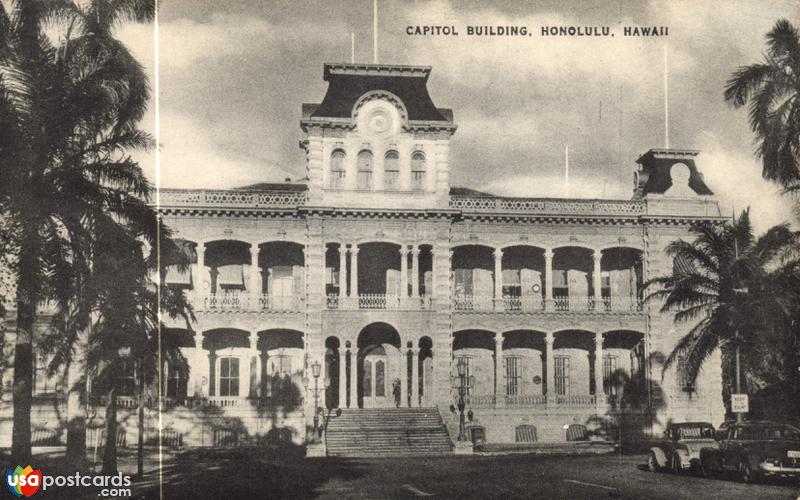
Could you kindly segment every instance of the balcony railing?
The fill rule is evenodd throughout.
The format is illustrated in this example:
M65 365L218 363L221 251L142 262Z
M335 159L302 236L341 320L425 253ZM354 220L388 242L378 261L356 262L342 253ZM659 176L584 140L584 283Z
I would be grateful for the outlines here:
M456 295L452 298L453 310L460 312L478 312L487 311L532 313L545 311L552 312L635 312L642 311L642 302L635 297L605 297L598 305L592 296L555 296L550 304L541 296L505 296L499 301L490 296Z
M637 216L645 213L645 205L643 201L623 200L562 199L532 198L508 198L481 196L451 196L449 206L453 209L457 209L466 212L492 212L534 214L571 215L582 215Z
M253 297L246 291L233 292L209 294L205 296L200 297L196 300L195 307L201 310L208 311L299 311L303 309L304 302L302 297L294 296L268 295L266 294Z
M556 404L560 405L571 406L592 405L596 405L596 397L593 395L556 395Z
M360 294L356 297L341 297L336 294L328 294L326 304L328 309L351 310L413 310L430 309L431 302L429 297L425 296L415 297L401 297L393 295L379 294Z
M505 395L505 401L506 405L532 406L545 405L547 401L546 400L546 396L542 395Z
M306 199L306 191L256 191L196 190L162 189L159 192L161 206L170 207L214 207L237 208L296 208L304 204Z

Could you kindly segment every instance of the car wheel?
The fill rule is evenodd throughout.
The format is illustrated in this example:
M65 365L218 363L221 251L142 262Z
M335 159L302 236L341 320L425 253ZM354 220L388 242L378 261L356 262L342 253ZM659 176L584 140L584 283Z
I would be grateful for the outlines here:
M744 460L739 462L738 467L739 476L740 480L744 483L750 484L756 481L756 477L748 461Z
M661 470L654 452L651 451L648 458L648 469L652 472L658 472Z

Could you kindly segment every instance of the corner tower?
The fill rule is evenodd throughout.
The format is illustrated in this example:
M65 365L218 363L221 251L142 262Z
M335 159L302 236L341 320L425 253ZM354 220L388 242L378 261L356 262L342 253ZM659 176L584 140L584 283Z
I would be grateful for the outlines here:
M316 104L303 104L301 126L305 135L300 144L306 153L309 204L350 208L418 209L447 207L449 192L449 141L456 129L451 110L436 107L428 92L427 83L431 67L372 64L324 64L324 79L330 83L322 103Z

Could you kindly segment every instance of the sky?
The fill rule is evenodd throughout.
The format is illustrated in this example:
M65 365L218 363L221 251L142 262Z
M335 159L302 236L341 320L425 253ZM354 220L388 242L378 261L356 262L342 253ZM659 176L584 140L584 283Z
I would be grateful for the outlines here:
M668 55L670 147L702 150L697 163L726 213L751 206L754 221L759 229L791 219L790 204L778 187L763 180L745 109L733 109L722 98L725 82L737 67L759 61L765 46L764 36L779 18L798 19L797 0L727 1L510 1L506 2L378 0L379 62L432 66L429 91L437 107L453 108L458 129L451 142L451 184L512 196L564 196L564 150L569 146L570 180L568 196L630 199L635 160L648 149L664 147L664 46ZM262 182L302 179L305 175L304 153L299 147L301 102L321 102L328 84L322 80L323 63L350 60L350 33L355 33L356 62L372 62L372 2L368 0L161 0L157 33L153 25L125 25L117 33L156 79L155 36L158 40L159 139L160 167L157 174L155 153L138 156L148 176L162 187L227 188ZM607 38L541 37L542 26L609 26L616 36ZM467 25L527 26L533 37L464 37ZM455 25L461 37L407 36L408 25ZM669 26L668 38L622 37L622 25ZM155 134L156 112L153 104L142 126Z

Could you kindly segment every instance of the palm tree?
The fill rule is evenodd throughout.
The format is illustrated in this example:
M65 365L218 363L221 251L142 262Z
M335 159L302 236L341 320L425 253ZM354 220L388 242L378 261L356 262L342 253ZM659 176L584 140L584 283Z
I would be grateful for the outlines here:
M674 260L673 274L652 279L644 284L647 301L663 301L661 312L674 314L675 323L688 323L692 325L688 333L679 340L664 362L664 372L679 359L683 360L683 369L689 383L694 383L702 366L717 348L721 348L723 356L723 383L728 388L732 379L732 355L735 347L740 347L746 356L757 346L763 346L767 326L776 318L783 317L791 310L792 295L784 288L774 286L795 271L798 264L796 253L800 236L785 225L774 226L759 238L754 237L748 209L738 219L724 224L700 224L689 229L694 241L677 240L669 244L666 251ZM751 366L756 360L749 359Z
M790 190L797 190L800 186L800 171L797 166L800 155L800 50L800 33L787 19L778 21L767 35L767 49L762 62L738 68L727 82L724 94L725 100L737 108L749 103L749 121L758 143L756 154L762 160L763 166L762 174L764 178L777 182Z
M82 11L78 3L40 0L11 1L9 10L0 5L0 212L11 221L10 236L16 282L17 324L14 360L14 421L11 450L16 460L27 462L30 456L30 424L33 327L39 305L50 298L57 303L58 318L73 310L72 330L86 328L89 316L73 312L87 309L76 300L91 266L92 220L104 217L121 224L142 220L153 210L145 204L151 187L126 151L151 145L151 139L134 127L144 112L149 90L140 65L110 37L110 27L125 19L151 19L153 0L127 1L96 0ZM69 20L66 37L61 45L55 47L45 34L46 24L54 19ZM81 23L84 13L92 13L96 21ZM75 26L85 26L76 38L70 38ZM132 15L135 7L143 9L140 18Z

